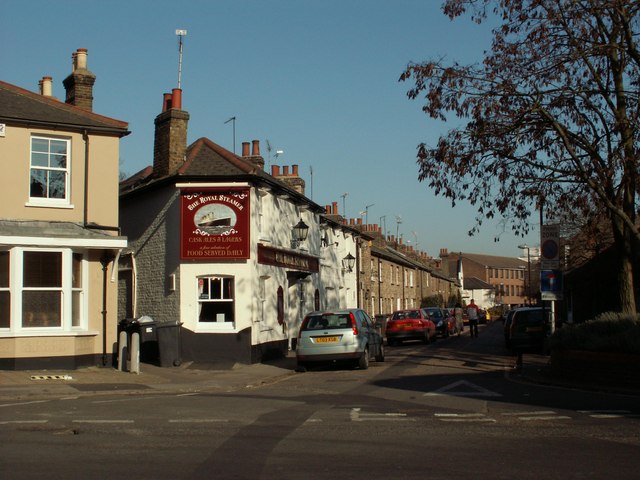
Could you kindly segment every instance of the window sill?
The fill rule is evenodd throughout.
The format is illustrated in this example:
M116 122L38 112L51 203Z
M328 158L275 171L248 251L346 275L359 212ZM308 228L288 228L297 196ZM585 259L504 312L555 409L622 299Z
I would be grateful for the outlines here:
M27 332L25 331L18 332L0 331L0 338L13 338L36 337L70 337L93 336L97 336L101 332L95 331L58 331L43 329L34 329Z
M237 333L234 323L230 322L224 322L217 323L213 322L210 324L205 324L201 323L196 326L194 333Z
M39 202L29 201L25 203L26 207L49 208L64 209L73 209L75 205L66 203L61 203Z

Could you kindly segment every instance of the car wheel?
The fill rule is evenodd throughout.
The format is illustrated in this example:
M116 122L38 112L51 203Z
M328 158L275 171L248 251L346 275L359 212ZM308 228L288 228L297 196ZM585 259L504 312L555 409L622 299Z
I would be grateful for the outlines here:
M375 358L376 362L384 362L385 360L384 344L381 342L379 346L379 351Z
M358 366L359 368L364 370L368 369L369 365L369 351L368 347L365 347L365 349L358 362Z
M395 341L390 339L387 339L387 345L389 346L393 346L395 343Z
M431 339L428 332L425 332L425 335L423 339L423 343L427 344L431 343Z

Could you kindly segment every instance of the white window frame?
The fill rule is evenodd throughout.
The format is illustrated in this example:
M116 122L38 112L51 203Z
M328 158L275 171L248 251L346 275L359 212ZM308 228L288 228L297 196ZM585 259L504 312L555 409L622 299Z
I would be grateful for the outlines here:
M9 305L9 307L7 311L9 320L9 327L0 327L0 331L6 329L10 328L11 324L11 310L12 298L10 286L11 286L11 282L10 278L12 270L12 267L10 259L10 250L0 250L0 254L7 254L7 263L8 267L7 278L6 277L7 282L6 286L0 285L0 293L4 292L7 294Z
M216 274L203 274L197 276L195 280L197 282L196 287L196 323L198 331L235 331L236 321L236 277L232 275ZM206 322L200 321L201 303L230 303L233 314L233 321L224 321L222 320ZM200 282L210 281L216 279L220 279L224 282L226 280L232 282L231 290L232 294L232 298L201 298L203 290L201 287ZM224 296L224 287L220 289Z
M8 328L0 328L0 336L39 336L66 335L78 333L86 333L88 329L88 316L87 293L89 276L87 255L86 251L67 248L48 248L14 247L9 250L9 267L10 271L9 288L11 302L10 309L10 324ZM58 288L61 293L61 321L59 326L39 326L31 327L23 326L23 291L50 291ZM24 275L23 269L25 253L31 252L58 253L62 255L61 264L61 286L53 288L24 287ZM82 255L81 266L81 286L73 288L73 257L74 253ZM80 312L78 325L73 326L73 292L80 293Z
M72 145L71 138L67 137L47 135L31 135L29 150L28 195L29 200L27 206L40 206L66 208L71 208L71 194L70 190L71 184L71 173ZM65 181L63 198L31 197L31 176L33 170L42 170L48 172L55 171L60 172L64 172ZM48 167L32 165L33 159L33 144L34 140L58 141L66 143L66 164L65 168L46 166ZM51 155L50 147L48 154Z

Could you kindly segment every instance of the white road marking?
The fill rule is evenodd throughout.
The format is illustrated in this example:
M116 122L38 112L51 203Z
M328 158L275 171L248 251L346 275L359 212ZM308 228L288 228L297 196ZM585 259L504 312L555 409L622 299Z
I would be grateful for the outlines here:
M437 390L432 392L425 393L424 396L438 396L442 395L465 396L497 397L501 397L502 395L465 380L460 380ZM459 387L467 387L464 389L459 389Z
M44 403L51 401L49 400L41 400L37 401L33 401L17 403L8 404L4 404L0 405L0 407L20 406L33 404Z
M203 418L201 419L169 419L168 422L171 423L225 423L229 421L226 419L211 419Z
M568 416L553 415L549 416L534 416L518 417L519 420L526 421L540 421L565 419L570 419L572 418Z
M357 422L362 421L416 421L412 418L407 418L407 415L403 413L373 413L361 412L361 408L352 408L350 414L350 419Z
M558 412L545 410L546 411L539 411L517 412L502 413L503 416L516 417L522 421L548 420L565 419L571 419L571 417L560 415L556 413Z
M517 412L503 413L500 415L507 416L526 416L547 415L556 415L556 411L532 411L530 412Z
M635 418L639 415L632 415L630 411L626 410L580 410L579 413L586 414L593 418L600 419L628 418Z
M74 423L97 424L129 424L134 423L134 420L120 419L113 419L115 420L104 419L86 420L80 419L76 419L71 421Z
M487 417L484 414L478 413L458 414L452 413L435 413L434 416L440 420L446 422L477 422L494 423L497 421L495 419Z
M48 422L48 420L16 420L14 421L0 421L1 426L2 425L11 424L43 424Z

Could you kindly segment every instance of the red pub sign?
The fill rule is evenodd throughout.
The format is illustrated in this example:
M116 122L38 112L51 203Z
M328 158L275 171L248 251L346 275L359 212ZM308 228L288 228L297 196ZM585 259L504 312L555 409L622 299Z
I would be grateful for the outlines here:
M181 193L180 206L181 220L180 249L181 259L206 261L236 259L249 259L250 219L250 189L246 187L237 188L221 187L219 188L193 189L183 189Z

